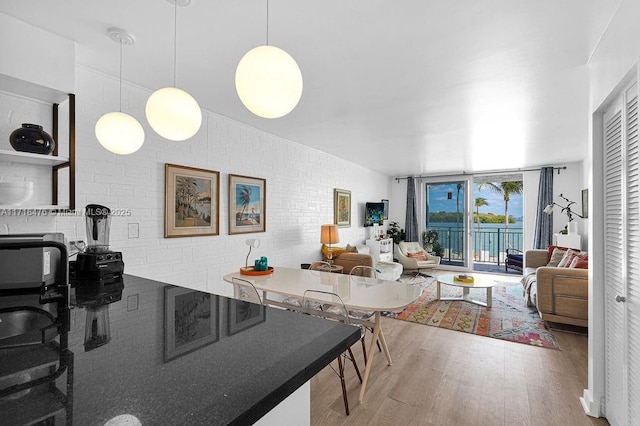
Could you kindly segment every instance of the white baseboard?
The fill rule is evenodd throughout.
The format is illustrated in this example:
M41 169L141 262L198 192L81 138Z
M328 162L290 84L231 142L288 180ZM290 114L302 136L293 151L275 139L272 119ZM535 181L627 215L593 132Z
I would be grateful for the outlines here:
M593 417L601 417L601 407L599 401L594 401L590 391L584 388L583 395L580 399L583 409L586 415Z

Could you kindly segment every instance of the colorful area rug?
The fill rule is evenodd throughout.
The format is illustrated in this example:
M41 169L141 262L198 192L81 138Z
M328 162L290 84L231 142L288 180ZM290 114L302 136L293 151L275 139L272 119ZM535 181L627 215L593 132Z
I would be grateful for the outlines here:
M403 276L400 280L404 282L410 282L423 287L423 293L415 303L398 312L384 312L384 316L407 321L520 343L555 349L560 349L557 341L538 314L536 308L527 307L523 295L522 285L518 282L498 282L493 289L492 309L462 301L440 301L436 300L437 285L434 278L408 278ZM442 285L442 296L449 297L462 296L462 289L457 287ZM470 294L474 299L485 300L485 289L471 289Z

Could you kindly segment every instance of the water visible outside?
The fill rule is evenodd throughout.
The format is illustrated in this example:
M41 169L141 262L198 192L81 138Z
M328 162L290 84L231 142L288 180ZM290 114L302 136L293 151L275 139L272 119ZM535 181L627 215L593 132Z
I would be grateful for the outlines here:
M508 248L522 251L523 245L522 207L522 176L517 174L498 176L474 177L473 181L465 180L425 183L426 201L424 223L427 231L437 231L439 240L434 246L432 251L441 256L443 264L462 266L467 265L483 265L487 267L504 265ZM465 203L467 191L472 191L473 212L469 212ZM464 219L468 214L473 214L474 221L471 229L466 229ZM471 244L471 259L465 259L466 244ZM510 220L507 227L504 222L505 212ZM471 231L471 238L467 239L467 231Z
M521 222L516 222L507 228L502 224L481 224L479 231L477 226L473 226L472 247L473 262L486 262L499 265L504 263L506 247L522 251L523 243L523 230ZM443 262L450 261L460 262L464 260L464 228L453 223L433 223L428 229L438 231L439 242L443 250Z

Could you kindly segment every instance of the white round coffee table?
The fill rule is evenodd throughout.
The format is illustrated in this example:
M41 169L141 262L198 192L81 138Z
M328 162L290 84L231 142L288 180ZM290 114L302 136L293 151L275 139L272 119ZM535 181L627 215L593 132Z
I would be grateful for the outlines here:
M470 274L465 274L474 278L474 283L467 283L454 281L454 277L461 274L444 274L436 276L437 284L437 299L447 301L464 301L486 307L491 309L492 303L492 288L496 285L496 281L478 275ZM441 286L442 284L459 287L463 288L463 293L462 297L441 297ZM486 302L481 301L471 298L468 291L473 288L482 288L486 289Z

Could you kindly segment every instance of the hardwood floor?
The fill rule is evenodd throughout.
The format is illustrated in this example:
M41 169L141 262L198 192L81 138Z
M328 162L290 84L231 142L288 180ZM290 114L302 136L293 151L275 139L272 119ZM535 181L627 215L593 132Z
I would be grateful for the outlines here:
M388 366L381 352L376 353L363 403L358 405L359 383L352 365L346 364L347 387L351 412L349 417L345 415L339 379L328 366L311 380L311 425L587 425L608 425L606 419L594 419L584 414L579 399L587 385L587 335L553 331L562 350L547 349L402 321L383 317L383 327L394 365ZM360 366L365 368L359 343L352 348Z

